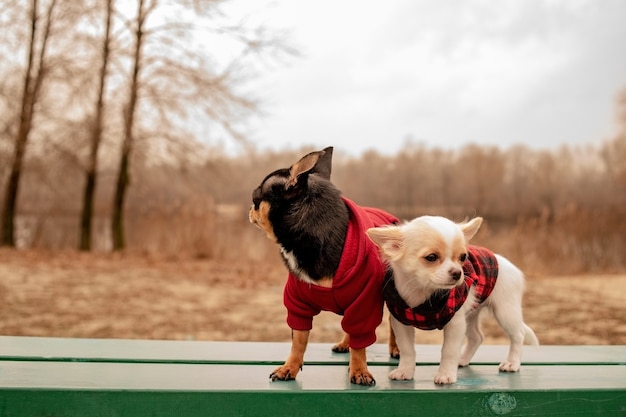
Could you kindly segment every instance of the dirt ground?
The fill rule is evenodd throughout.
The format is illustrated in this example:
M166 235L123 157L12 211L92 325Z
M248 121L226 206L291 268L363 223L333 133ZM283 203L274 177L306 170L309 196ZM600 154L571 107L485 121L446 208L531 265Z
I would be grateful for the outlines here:
M0 249L0 334L9 335L109 338L136 338L192 340L289 341L290 332L285 323L285 312L282 302L282 287L287 274L278 259L263 263L249 262L232 263L205 259L176 261L128 254L87 254L71 251L55 252ZM542 344L626 344L626 275L583 275L585 276L528 277L525 299L525 320L535 331ZM312 342L335 342L341 338L340 318L330 313L323 313L315 319ZM506 343L506 339L497 326L493 318L487 317L483 324L487 343ZM441 343L440 331L420 332L416 336L417 343ZM387 342L388 323L385 319L379 330L379 343Z

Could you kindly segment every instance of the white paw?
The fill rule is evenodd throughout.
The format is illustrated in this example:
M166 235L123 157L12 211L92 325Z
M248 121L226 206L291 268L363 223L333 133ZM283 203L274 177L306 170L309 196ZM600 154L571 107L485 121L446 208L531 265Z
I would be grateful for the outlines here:
M457 373L455 372L448 372L442 371L440 370L435 377L434 382L441 385L455 383L457 380Z
M414 377L414 373L415 369L413 368L397 368L389 373L389 378L393 380L412 380Z
M459 362L459 367L465 367L469 365L470 363L470 359L462 358L461 358Z
M520 370L521 365L519 361L509 361L507 360L502 362L499 366L499 370L503 372L516 372Z

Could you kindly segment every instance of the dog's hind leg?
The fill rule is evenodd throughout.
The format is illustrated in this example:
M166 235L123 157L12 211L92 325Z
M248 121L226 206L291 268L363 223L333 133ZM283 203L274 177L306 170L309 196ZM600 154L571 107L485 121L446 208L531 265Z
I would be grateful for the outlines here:
M391 322L391 317L390 315L389 324L389 341L388 345L390 357L395 359L399 359L400 357L400 350L397 343L392 323Z
M496 319L510 339L510 346L508 355L506 360L500 363L499 368L500 371L509 372L515 372L519 371L521 364L521 360L522 348L525 336L525 331L524 324L522 320L521 309L519 309L519 313L512 311L514 308L509 308L498 311L499 310L494 310L494 314Z
M344 332L343 338L340 342L336 344L332 347L332 351L336 353L348 353L349 351L349 341L350 339L348 334Z
M504 331L508 336L510 340L510 347L507 359L500 363L499 367L500 371L507 372L515 372L519 371L521 364L522 347L526 336L526 326L523 321L521 302L520 297L511 297L505 306L500 303L493 303L492 310L495 318Z
M505 258L497 254L500 271L498 280L488 301L495 318L510 339L510 347L507 359L500 363L499 367L500 371L507 372L515 372L519 371L521 365L522 347L525 340L528 328L523 321L522 304L522 300L524 284L524 277L521 271ZM537 341L535 336L533 341Z
M475 353L484 340L484 336L480 328L480 310L469 313L467 317L467 327L466 331L467 341L459 362L459 366L463 367L468 366Z

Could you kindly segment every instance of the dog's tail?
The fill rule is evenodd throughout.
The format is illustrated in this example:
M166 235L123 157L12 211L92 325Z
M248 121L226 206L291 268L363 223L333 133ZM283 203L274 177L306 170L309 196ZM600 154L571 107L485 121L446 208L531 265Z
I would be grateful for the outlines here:
M527 344L537 346L539 345L539 341L533 330L527 325L524 322L524 326L525 334L524 343Z

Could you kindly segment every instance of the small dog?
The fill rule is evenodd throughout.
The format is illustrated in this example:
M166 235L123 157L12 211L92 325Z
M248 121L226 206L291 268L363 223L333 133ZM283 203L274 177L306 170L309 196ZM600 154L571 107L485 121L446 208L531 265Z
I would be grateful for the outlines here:
M341 324L346 334L341 342L333 347L334 352L350 352L349 372L351 382L362 385L372 385L376 382L367 367L365 348L376 341L375 330L382 320L384 302L382 288L385 275L390 273L377 248L366 236L365 231L370 228L399 222L397 218L379 209L361 207L344 197L330 181L333 148L329 147L323 150L309 153L289 168L279 169L269 174L253 192L249 216L250 222L262 229L270 240L278 243L283 260L289 271L284 291L284 303L287 309L287 322L292 330L292 345L290 354L283 365L272 372L270 378L275 381L295 379L302 365L313 317L321 311L332 311L343 316Z
M391 322L400 353L399 367L390 373L389 378L396 380L413 380L415 369L415 343L414 328L427 329L444 329L444 338L440 366L434 380L435 384L450 384L456 382L458 366L467 366L483 340L483 335L480 329L479 315L485 308L491 311L510 339L510 347L507 359L499 364L500 371L515 372L520 369L522 344L526 342L537 345L538 341L533 331L524 323L522 313L522 301L524 277L521 271L505 258L484 248L467 245L482 223L482 218L477 217L468 222L456 223L443 217L423 216L402 225L372 228L367 231L368 236L379 246L382 254L393 270L393 276L385 282L384 297L391 314ZM466 334L468 342L461 354L461 348Z

